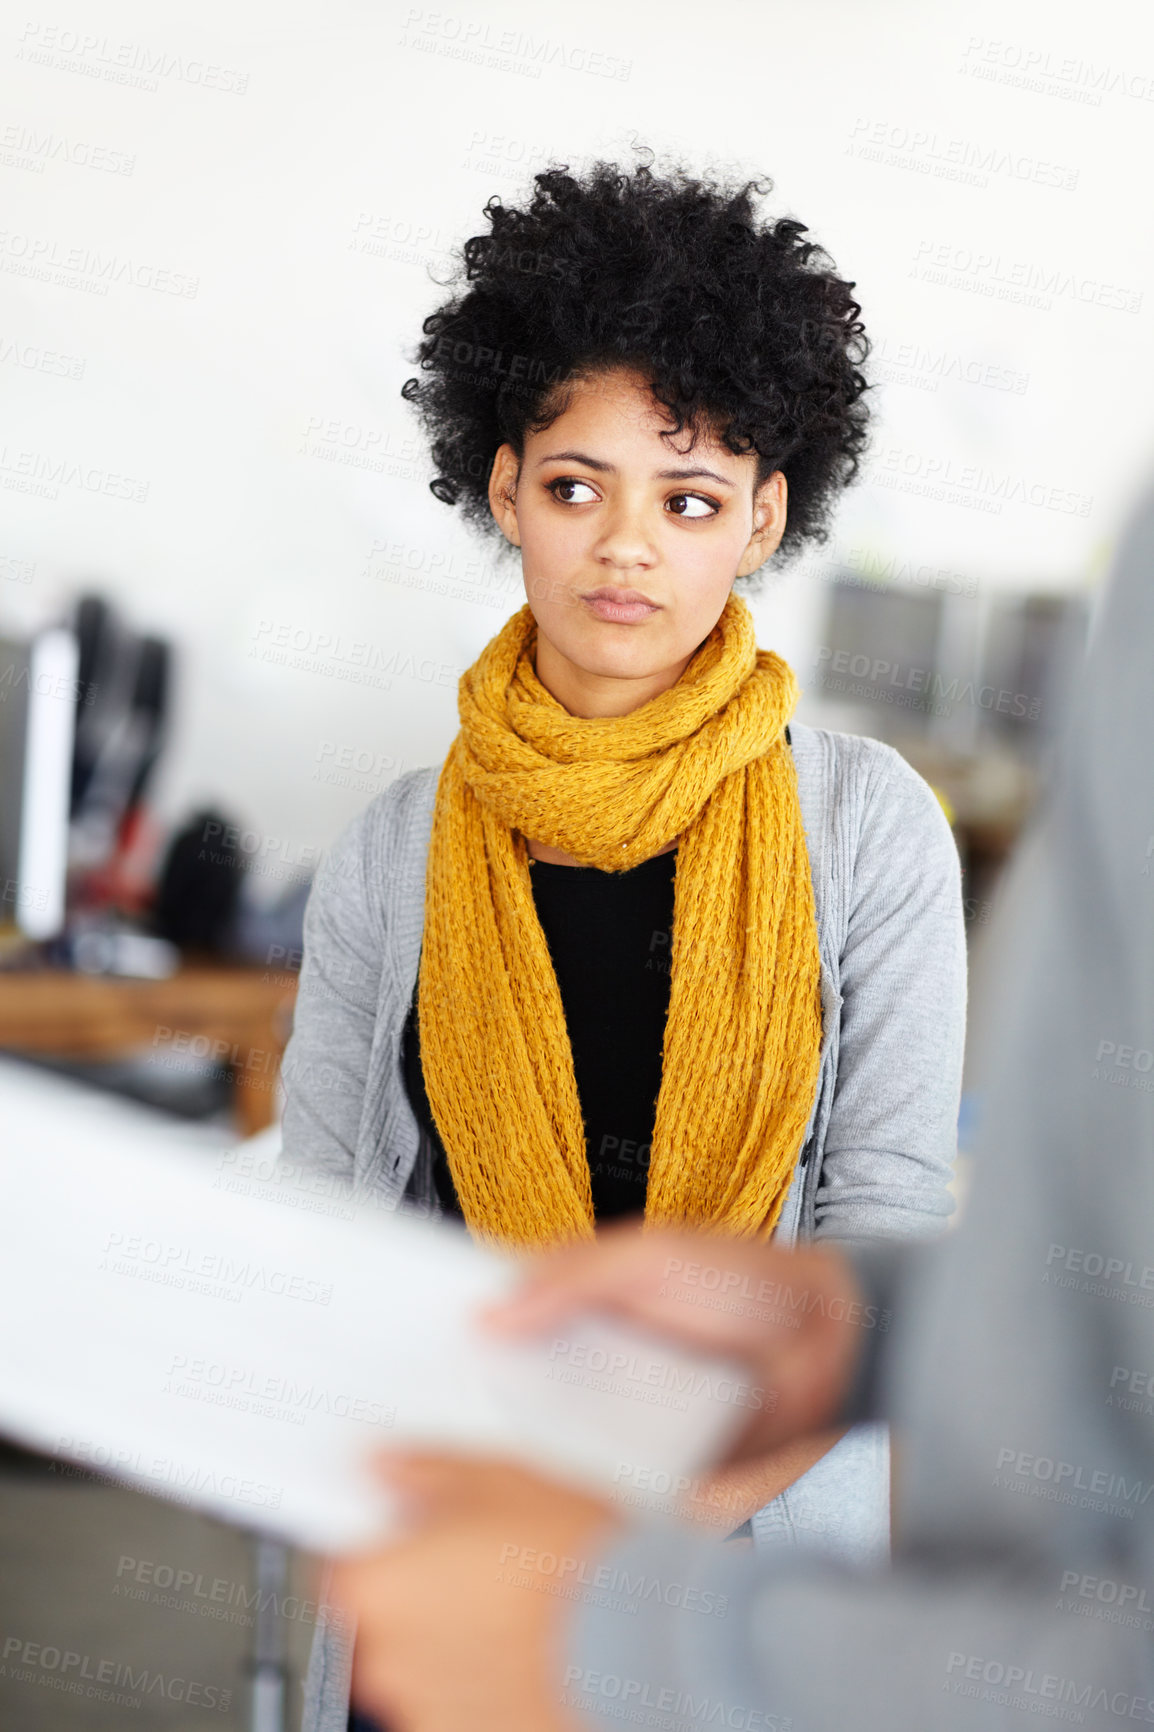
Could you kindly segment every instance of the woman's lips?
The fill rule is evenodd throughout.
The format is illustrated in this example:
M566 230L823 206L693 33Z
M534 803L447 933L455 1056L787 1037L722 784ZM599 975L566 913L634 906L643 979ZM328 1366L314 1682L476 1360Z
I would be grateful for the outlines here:
M580 599L596 617L611 623L637 623L646 619L659 610L658 605L636 597L628 598L628 591L626 599L617 598L605 593L598 593L584 596Z

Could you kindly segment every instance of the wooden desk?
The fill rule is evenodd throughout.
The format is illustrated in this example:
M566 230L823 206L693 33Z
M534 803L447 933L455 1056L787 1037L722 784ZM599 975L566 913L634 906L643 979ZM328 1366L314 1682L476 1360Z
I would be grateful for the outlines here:
M246 1136L265 1128L275 1117L275 1088L281 1057L290 1032L296 976L276 970L203 964L186 967L169 979L160 981L84 975L58 970L0 972L0 1047L20 1053L76 1060L119 1059L149 1051L163 1064L166 1056L188 1053L231 1071L235 1080L235 1109L239 1127Z

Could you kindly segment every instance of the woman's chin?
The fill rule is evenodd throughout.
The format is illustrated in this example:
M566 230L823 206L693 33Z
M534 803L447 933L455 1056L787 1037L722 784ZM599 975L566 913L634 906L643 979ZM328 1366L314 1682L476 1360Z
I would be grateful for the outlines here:
M654 654L652 649L642 645L577 646L563 654L570 667L578 676L590 679L619 679L648 681L665 676L680 665L678 659L667 654Z

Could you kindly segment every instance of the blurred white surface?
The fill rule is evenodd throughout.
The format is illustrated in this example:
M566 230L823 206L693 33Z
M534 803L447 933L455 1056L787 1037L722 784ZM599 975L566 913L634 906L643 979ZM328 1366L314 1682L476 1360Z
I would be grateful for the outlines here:
M229 1521L326 1552L370 1543L388 1533L391 1506L366 1465L375 1450L415 1442L511 1455L609 1493L628 1463L667 1489L713 1460L752 1404L748 1386L734 1368L649 1342L603 1319L576 1320L559 1339L508 1345L484 1340L473 1328L472 1311L516 1281L515 1263L479 1247L460 1229L362 1205L330 1177L277 1162L278 1130L214 1154L167 1135L150 1113L93 1111L84 1091L42 1091L5 1065L0 1082L7 1137L0 1161L5 1203L0 1227L0 1308L9 1321L0 1350L0 1430L16 1440Z

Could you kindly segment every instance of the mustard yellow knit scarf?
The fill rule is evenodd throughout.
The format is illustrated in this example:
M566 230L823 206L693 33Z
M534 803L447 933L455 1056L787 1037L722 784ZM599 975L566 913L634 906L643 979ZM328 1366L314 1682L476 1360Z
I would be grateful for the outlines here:
M561 997L531 889L526 837L561 848L588 865L611 871L632 869L678 837L670 995L648 1180L646 1223L685 1223L751 1235L769 1235L781 1211L815 1093L821 1034L818 940L808 858L792 756L783 731L799 695L793 672L777 655L757 649L751 612L732 592L720 619L673 686L625 717L587 719L570 715L535 676L536 625L527 604L505 624L459 681L459 731L439 777L429 855L418 1000L421 1056L428 1097L467 1223L477 1237L510 1246L540 1246L593 1233L594 1216L583 1122Z

